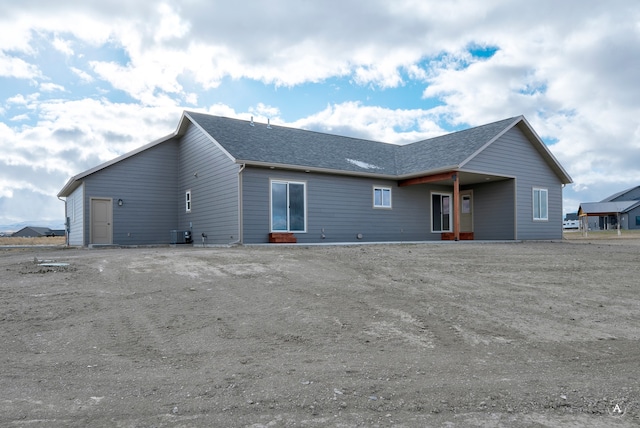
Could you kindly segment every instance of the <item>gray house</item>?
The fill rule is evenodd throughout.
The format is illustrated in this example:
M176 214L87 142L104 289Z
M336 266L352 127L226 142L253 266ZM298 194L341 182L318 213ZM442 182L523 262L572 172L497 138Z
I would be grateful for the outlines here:
M640 186L636 186L611 195L599 202L581 203L579 209L578 213L582 221L583 226L591 230L630 229L640 229Z
M65 198L69 245L137 245L188 242L189 234L197 244L214 244L287 242L310 243L420 241L448 239L502 240L560 239L562 235L562 187L572 181L523 116L516 117L403 146L184 111L176 132L71 178L57 196Z
M65 230L53 230L47 227L39 227L27 226L12 234L13 237L41 237L62 236L65 234Z

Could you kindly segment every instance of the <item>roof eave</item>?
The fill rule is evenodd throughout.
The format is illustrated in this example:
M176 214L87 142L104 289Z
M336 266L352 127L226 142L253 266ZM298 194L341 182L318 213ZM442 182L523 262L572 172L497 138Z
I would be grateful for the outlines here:
M451 166L446 166L433 169L416 172L409 173L396 176L396 179L401 180L425 176L428 175L433 175L446 172L453 171L460 171L460 165L449 165Z
M80 184L78 180L80 179L79 176L74 176L68 180L64 186L61 190L57 195L58 198L63 197L68 197L72 193L78 188Z
M398 180L398 176L392 174L388 174L360 171L352 171L301 165L266 162L251 160L246 160L238 159L234 161L239 164L243 164L249 166L274 169L282 169L300 171L308 173L318 173L365 177L384 179Z
M323 168L291 164L285 164L237 159L235 162L242 165L274 169L283 169L299 171L340 175L351 176L366 177L393 180L401 180L451 171L456 171L460 170L459 165L454 165L442 167L434 169L398 175L394 174L389 174L361 171L356 171L342 170L327 168Z

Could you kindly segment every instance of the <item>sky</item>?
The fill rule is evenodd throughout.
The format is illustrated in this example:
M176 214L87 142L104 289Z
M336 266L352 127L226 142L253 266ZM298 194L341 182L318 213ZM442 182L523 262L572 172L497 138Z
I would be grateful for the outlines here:
M0 226L22 222L64 224L64 203L55 197L70 177L175 131L184 109L264 122L399 144L403 144L523 114L574 181L563 190L564 212L576 212L580 203L598 201L621 190L640 185L640 2L633 0L482 0L316 0L225 1L217 0L109 0L23 0L17 2L0 1Z

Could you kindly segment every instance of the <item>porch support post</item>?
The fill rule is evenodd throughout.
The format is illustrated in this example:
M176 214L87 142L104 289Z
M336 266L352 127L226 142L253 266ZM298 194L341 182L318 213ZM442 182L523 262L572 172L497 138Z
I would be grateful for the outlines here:
M454 191L453 200L453 220L454 240L459 242L460 238L460 207L459 184L459 174L455 173L453 176Z

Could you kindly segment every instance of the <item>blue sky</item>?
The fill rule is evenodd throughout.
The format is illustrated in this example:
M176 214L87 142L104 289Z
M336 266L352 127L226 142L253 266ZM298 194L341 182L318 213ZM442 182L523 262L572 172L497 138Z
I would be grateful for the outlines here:
M52 2L29 0L0 5L0 226L23 222L62 225L65 205L55 196L71 176L173 132L184 109L262 121L401 144L523 114L575 181L564 189L564 212L575 212L580 202L597 201L613 193L640 184L640 85L636 82L640 63L640 4L633 0L587 1L458 0L449 2L400 0L392 2L351 0L306 2L285 0L232 2L215 0L149 1L114 0L110 2L63 0Z

